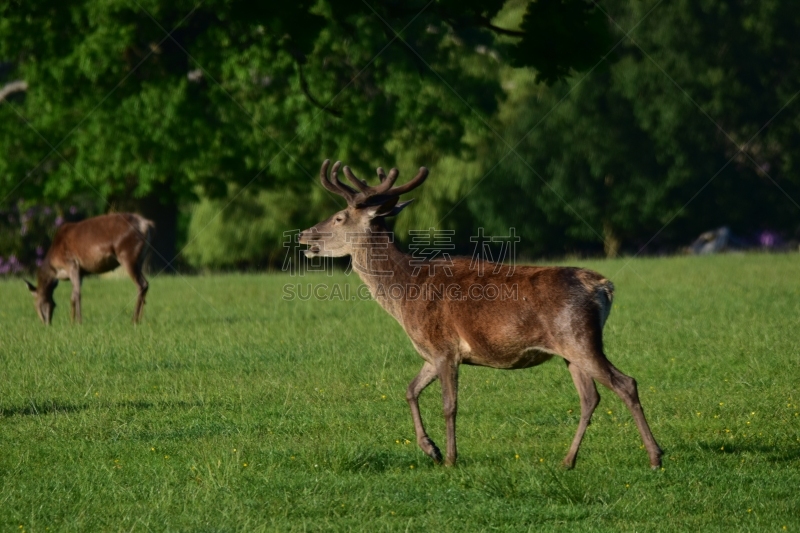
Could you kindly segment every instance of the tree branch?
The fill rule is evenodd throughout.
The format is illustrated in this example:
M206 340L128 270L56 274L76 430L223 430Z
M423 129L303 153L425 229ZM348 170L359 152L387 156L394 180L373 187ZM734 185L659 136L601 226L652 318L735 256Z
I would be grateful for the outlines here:
M6 97L13 93L26 91L28 88L28 83L23 80L15 80L17 81L10 82L1 88L0 89L0 102L4 101Z
M337 118L342 118L342 112L329 108L328 105L323 105L315 98L311 94L305 77L303 71L302 66L298 61L297 65L301 89L304 94L313 105Z
M525 34L525 32L517 30L511 30L503 28L498 27L492 24L490 20L484 17L477 17L476 19L479 26L486 28L494 32L499 34L504 35L515 37L523 37Z

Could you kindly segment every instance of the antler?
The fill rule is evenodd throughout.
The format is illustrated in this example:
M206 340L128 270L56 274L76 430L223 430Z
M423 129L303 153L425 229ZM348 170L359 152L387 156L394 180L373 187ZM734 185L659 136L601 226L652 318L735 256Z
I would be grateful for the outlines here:
M337 176L340 162L335 163L330 177L326 176L330 160L325 160L322 165L320 176L322 184L326 189L345 198L351 207L361 207L381 205L401 195L414 189L422 184L428 176L428 169L422 166L418 173L412 180L398 187L392 187L399 175L399 169L392 168L387 175L381 166L376 170L380 180L380 184L375 186L369 186L367 182L356 177L348 166L343 167L344 173L348 180L356 187L357 191L345 184L339 181Z
M330 177L328 175L328 168L331 160L327 159L323 162L320 172L320 180L324 188L334 193L343 197L347 200L348 205L354 205L354 203L357 192L348 186L338 180L338 170L342 164L338 160L334 165Z
M399 171L395 168L391 169L388 177L389 181L389 186L392 185L399 175ZM377 167L377 173L379 177L382 184L387 180L387 176L384 171L382 167Z
M395 168L391 169L388 175L385 174L382 168L378 168L377 172L381 182L378 186L368 186L365 181L358 179L346 165L343 170L345 174L351 182L359 188L359 192L355 199L355 206L362 207L380 205L397 198L401 195L414 189L422 184L428 176L428 171L425 167L421 167L418 174L411 180L405 184L397 187L392 187L399 175L399 171Z

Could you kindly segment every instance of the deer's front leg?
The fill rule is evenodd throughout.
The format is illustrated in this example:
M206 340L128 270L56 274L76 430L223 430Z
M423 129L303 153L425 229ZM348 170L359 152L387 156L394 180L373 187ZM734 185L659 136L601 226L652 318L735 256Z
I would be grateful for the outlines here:
M448 360L444 360L438 366L438 373L441 381L443 400L443 408L446 425L447 439L445 465L450 466L455 465L457 457L456 432L457 396L458 382L458 363Z
M417 442L421 449L437 463L441 462L442 456L440 451L435 444L428 436L425 430L421 417L419 409L418 398L422 391L439 376L434 365L426 362L421 370L418 374L410 383L407 389L406 397L410 407L416 435Z
M71 303L71 317L73 322L77 321L78 323L82 323L81 302L81 288L82 278L79 266L74 264L70 271L69 275L72 288L72 292L70 301Z

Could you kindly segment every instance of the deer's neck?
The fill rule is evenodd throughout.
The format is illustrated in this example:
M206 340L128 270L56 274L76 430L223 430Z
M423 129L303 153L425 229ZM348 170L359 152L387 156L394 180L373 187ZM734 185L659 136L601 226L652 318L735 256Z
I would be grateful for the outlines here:
M39 285L44 286L49 284L53 282L56 276L53 268L50 262L48 254L44 259L41 265L39 266L37 274L37 281Z
M411 282L413 269L410 263L411 256L401 251L396 245L393 233L381 222L372 226L369 232L358 239L351 254L352 266L369 290L372 297L385 309L397 319L401 321L403 299L399 296L404 288Z
M38 290L42 292L45 296L51 296L58 282L55 272L49 260L49 253L43 261L38 270L37 275L37 282Z

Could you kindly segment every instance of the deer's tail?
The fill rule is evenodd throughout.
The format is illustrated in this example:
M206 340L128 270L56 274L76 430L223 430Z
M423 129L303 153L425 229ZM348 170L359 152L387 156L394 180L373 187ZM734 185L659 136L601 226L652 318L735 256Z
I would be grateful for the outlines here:
M156 228L154 222L148 219L142 218L141 221L141 230L147 242L150 243Z
M145 246L143 252L140 257L140 260L143 270L148 270L149 261L153 250L152 244L155 231L157 230L154 222L138 215L137 220L138 229L145 243Z
M601 328L604 327L606 321L611 311L614 293L614 284L609 280L604 278L599 280L595 286L594 295L596 301L597 301L600 311Z
M136 229L140 234L143 239L149 245L152 241L153 236L155 229L155 223L152 221L141 216L135 216L135 221Z

